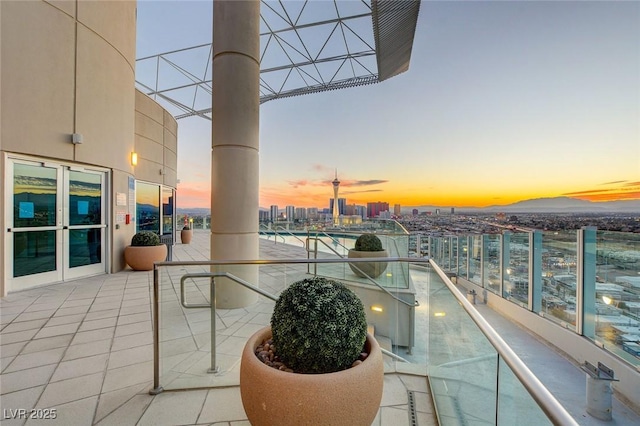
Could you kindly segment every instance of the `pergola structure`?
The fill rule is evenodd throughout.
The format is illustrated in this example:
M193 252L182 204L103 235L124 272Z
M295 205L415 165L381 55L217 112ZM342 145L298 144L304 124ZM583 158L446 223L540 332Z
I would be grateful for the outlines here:
M371 84L383 81L408 70L420 4L420 0L299 1L261 0L260 27L260 103L282 98ZM160 102L179 119L196 116L211 120L212 74L213 43L208 43L136 59L136 81L139 89Z

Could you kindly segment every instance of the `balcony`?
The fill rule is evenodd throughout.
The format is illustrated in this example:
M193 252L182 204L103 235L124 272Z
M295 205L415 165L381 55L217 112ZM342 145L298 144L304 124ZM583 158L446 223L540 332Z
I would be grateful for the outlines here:
M179 283L185 274L209 271L209 267L195 264L208 261L208 232L195 230L193 244L174 246L174 260L197 263L165 265L160 269L159 295L159 376L154 378L153 321L153 275L145 272L125 272L19 292L2 299L2 394L3 424L30 424L15 410L52 409L61 424L237 424L246 421L237 386L238 363L236 357L247 337L256 329L268 323L272 302L261 298L257 304L238 310L217 310L216 363L221 369L216 375L206 373L211 365L210 308L182 308L181 295L186 296L186 304L207 304L209 291L208 280L188 279L183 294ZM388 327L376 326L379 341L387 349L384 394L375 425L452 424L478 421L491 424L523 424L526 418L536 425L550 422L447 286L436 269L425 265L414 267L399 261L384 287L395 297L405 289L401 275L409 273L418 305L412 308L381 291L383 305L397 310L387 321ZM584 374L579 368L495 313L483 313L530 366L580 424L600 424L584 413ZM260 288L275 295L285 285L311 272L306 262L260 265ZM265 239L259 243L263 260L307 259L306 249ZM415 311L415 339L412 345L401 341L397 319L402 308ZM320 255L324 275L347 277L349 268L327 255ZM614 398L614 414L617 424L637 424L639 417ZM166 391L154 396L148 392L156 387L155 378ZM562 374L561 387L557 382L557 375Z

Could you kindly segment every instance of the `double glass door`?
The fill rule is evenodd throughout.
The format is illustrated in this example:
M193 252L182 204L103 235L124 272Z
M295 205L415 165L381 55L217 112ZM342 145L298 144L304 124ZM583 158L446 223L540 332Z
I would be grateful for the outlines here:
M106 192L106 172L64 165L14 159L7 162L7 173L12 179L7 179L8 209L7 213L6 264L10 292L44 284L105 272Z

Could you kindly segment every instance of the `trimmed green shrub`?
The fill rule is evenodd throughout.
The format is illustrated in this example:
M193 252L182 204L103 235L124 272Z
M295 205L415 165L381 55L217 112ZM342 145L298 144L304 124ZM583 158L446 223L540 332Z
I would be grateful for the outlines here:
M382 251L384 250L382 246L381 240L374 234L363 234L358 237L355 243L354 249L358 251Z
M299 373L328 373L348 369L362 352L367 334L367 327L364 307L358 296L340 282L319 277L297 281L283 291L276 303L271 319L272 337L279 358L290 368Z
M151 231L141 231L132 236L131 246L156 246L161 244L159 236L155 233Z

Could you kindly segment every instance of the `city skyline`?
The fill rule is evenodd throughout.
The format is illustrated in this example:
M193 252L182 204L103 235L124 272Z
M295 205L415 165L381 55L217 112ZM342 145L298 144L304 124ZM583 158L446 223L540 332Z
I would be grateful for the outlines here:
M333 195L331 183L336 168L340 170L340 194L351 205L381 200L406 206L478 207L504 205L527 199L564 196L593 201L640 198L640 4L621 2L422 2L409 72L379 84L274 101L261 105L260 206L285 205L322 208ZM139 3L139 26L138 57L207 42L197 31L210 35L210 4L190 1L176 9L181 13L165 13L175 2L143 2ZM179 207L210 207L210 122L197 118L179 120L179 180L177 202ZM157 33L170 27L177 35Z

